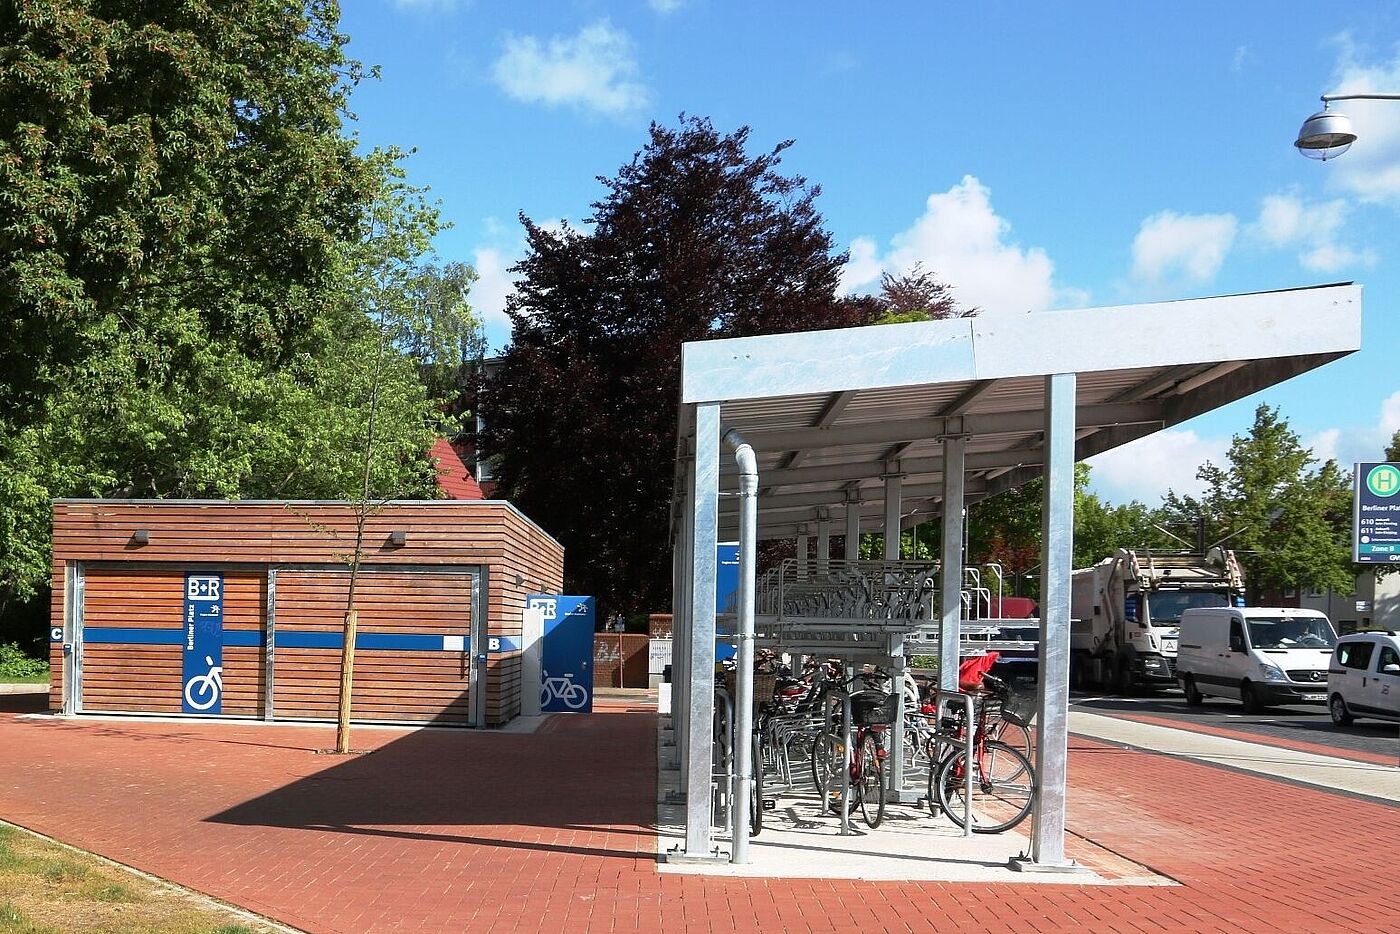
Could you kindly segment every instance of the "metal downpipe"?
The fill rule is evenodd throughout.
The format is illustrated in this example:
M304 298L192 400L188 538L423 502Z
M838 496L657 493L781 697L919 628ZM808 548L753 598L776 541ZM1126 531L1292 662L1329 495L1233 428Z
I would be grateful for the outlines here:
M737 776L733 807L731 863L747 864L750 824L750 802L754 786L752 757L757 519L758 470L755 452L735 429L723 432L722 442L733 450L740 473L739 579L737 598L737 634L738 638L733 759Z

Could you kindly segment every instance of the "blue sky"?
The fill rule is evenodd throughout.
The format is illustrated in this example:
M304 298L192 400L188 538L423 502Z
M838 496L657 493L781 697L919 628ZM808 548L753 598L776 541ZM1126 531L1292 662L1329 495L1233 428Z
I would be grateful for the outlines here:
M1068 3L999 2L850 4L663 0L518 4L462 0L346 0L343 23L353 57L383 67L383 80L363 84L352 101L364 144L415 146L410 178L431 188L454 227L438 238L442 258L471 262L481 275L472 297L497 348L509 337L501 309L511 286L507 269L524 251L517 215L579 222L602 191L595 176L612 174L644 144L649 120L673 124L681 112L710 117L724 132L748 124L755 149L793 138L783 168L823 187L819 207L838 243L852 253L843 284L851 291L870 290L884 270L900 272L920 261L989 313L1106 305L1354 280L1365 284L1364 350L1340 362L1095 460L1095 487L1109 499L1156 502L1167 486L1193 493L1198 463L1222 458L1232 434L1246 431L1258 401L1275 404L1320 456L1376 460L1400 418L1400 102L1344 104L1361 138L1344 158L1324 164L1299 157L1290 143L1322 93L1334 90L1400 92L1400 2ZM1148 327L1121 340L1171 340Z

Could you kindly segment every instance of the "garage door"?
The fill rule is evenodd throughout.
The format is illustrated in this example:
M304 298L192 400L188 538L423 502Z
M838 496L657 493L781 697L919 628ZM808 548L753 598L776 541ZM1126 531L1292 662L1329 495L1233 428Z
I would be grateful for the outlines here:
M472 722L471 688L472 570L362 570L357 585L358 632L351 714L356 719L464 724ZM335 718L338 694L341 638L349 575L341 570L277 570L274 601L274 713L276 717Z
M182 712L182 643L187 573L184 569L87 568L84 582L82 656L82 709L86 712L124 712L178 714ZM222 715L260 716L263 690L262 639L267 577L261 572L214 569L222 578L223 636Z

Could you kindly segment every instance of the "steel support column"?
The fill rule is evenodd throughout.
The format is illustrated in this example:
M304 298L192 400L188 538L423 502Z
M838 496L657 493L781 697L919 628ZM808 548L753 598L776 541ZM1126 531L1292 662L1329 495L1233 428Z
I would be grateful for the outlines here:
M681 773L681 795L685 793L685 781L689 760L689 694L692 638L691 615L691 594L693 586L693 507L695 492L693 461L687 461L685 468L685 501L679 524L678 543L681 567L678 611L673 618L672 670L673 679L672 696L677 765Z
M718 486L720 437L720 404L708 403L695 406L695 454L692 468L693 486L690 538L689 638L687 718L687 757L685 773L686 808L686 834L684 855L689 858L712 858L711 812L713 767L711 737L715 699L714 694Z
M963 510L965 486L964 464L967 441L965 437L948 437L943 440L944 464L942 506L940 653L939 682L940 690L958 691L958 669L960 658L960 629L964 564Z
M819 575L824 575L829 571L831 523L827 509L823 508L820 513L817 523L816 552L816 570Z
M810 558L810 536L804 525L801 532L796 536L795 545L795 554L797 561L797 575L799 579L807 577L807 563Z
M845 525L844 558L850 562L859 559L859 544L861 521L861 504L857 493L848 493L845 516Z
M902 476L896 473L889 473L884 478L884 560L899 560L900 553Z
M1038 867L1055 868L1068 866L1064 849L1065 826L1068 690L1070 635L1070 584L1072 559L1076 375L1072 373L1045 377L1046 400L1042 564L1040 607L1039 684L1036 766L1039 787L1033 816L1031 862Z

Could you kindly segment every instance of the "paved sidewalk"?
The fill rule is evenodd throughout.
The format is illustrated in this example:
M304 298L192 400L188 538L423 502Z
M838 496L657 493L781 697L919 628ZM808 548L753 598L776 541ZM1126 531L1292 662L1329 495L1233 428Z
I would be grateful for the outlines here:
M1400 808L1205 764L1073 738L1070 761L1069 825L1072 832L1176 879L1180 886L1117 887L723 878L661 874L653 854L655 714L622 699L592 716L554 716L531 735L439 730L357 730L356 745L370 752L345 760L315 754L332 736L324 728L63 720L0 715L0 816L311 931L861 931L892 930L1377 931L1395 927L1400 896ZM0 697L0 711L24 708Z
M1217 735L1136 720L1072 710L1069 716L1070 731L1078 735L1165 753L1332 790L1348 792L1400 803L1400 769L1392 763L1383 764L1325 755L1270 743L1251 742L1229 736Z

